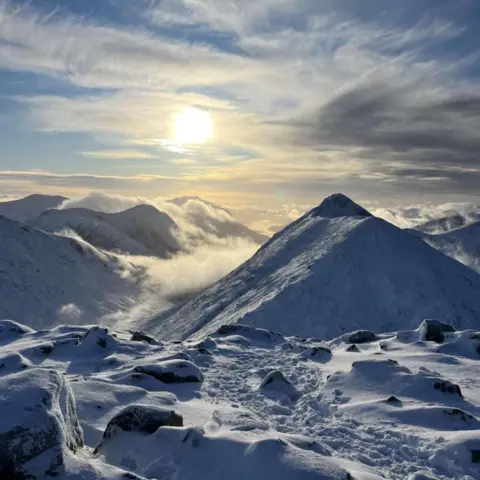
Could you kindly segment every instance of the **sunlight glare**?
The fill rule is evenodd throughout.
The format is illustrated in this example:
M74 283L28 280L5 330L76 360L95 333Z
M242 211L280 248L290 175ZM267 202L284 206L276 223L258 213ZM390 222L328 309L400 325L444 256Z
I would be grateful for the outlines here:
M208 112L195 108L188 108L179 113L175 117L175 137L177 141L183 144L196 144L203 143L208 140L212 133L212 125L210 115Z

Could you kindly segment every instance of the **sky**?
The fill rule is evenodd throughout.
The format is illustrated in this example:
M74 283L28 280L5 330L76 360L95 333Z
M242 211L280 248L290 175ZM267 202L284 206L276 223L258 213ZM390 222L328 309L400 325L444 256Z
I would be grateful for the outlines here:
M318 203L331 192L343 192L369 207L428 202L477 201L480 182L480 2L476 0L60 0L0 1L0 187L3 197L39 192L82 196L91 191L152 198L194 195L238 210L249 224L262 222L260 217L276 211L291 217ZM178 117L194 109L208 115L212 135L194 143L178 136ZM273 231L274 217L268 216Z

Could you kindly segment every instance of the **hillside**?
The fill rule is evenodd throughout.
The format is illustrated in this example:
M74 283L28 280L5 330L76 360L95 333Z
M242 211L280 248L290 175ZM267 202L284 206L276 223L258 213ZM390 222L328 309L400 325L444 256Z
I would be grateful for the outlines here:
M65 197L48 195L35 194L16 200L4 202L0 202L0 214L11 219L23 222L27 221L36 217L45 211L60 206L67 198Z
M72 323L84 323L109 312L115 312L130 305L133 298L140 292L133 278L122 279L123 267L114 257L100 251L83 242L79 242L73 239L52 235L29 226L0 216L0 318L19 319L35 328L42 328L55 325L62 321ZM134 269L130 266L130 278Z
M417 235L433 247L446 254L454 258L480 273L480 221L442 233L434 234L429 234L420 232L413 230L409 231Z
M113 214L98 212L84 208L77 208L58 210L48 210L37 218L30 221L30 225L52 233L70 229L79 234L84 240L101 249L134 255L153 256L165 258L179 251L180 247L173 234L176 224L167 214L150 205L139 205L124 211Z
M164 314L144 326L162 338L199 338L217 330L221 324L240 323L273 330L288 335L296 334L308 337L333 338L347 331L365 329L381 332L411 328L425 318L437 318L446 320L458 327L473 328L480 326L480 276L465 266L444 255L414 236L380 219L374 217L343 195L336 194L328 198L319 206L285 228L264 245L252 258L198 297L170 315Z

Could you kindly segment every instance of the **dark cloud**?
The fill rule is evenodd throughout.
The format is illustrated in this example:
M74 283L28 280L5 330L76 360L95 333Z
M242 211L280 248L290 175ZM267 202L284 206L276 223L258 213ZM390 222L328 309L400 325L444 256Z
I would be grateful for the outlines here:
M366 163L366 169L404 180L444 180L430 186L444 188L446 184L464 184L466 188L476 189L480 180L480 95L441 91L418 86L396 86L392 84L371 84L353 89L339 95L308 118L295 123L298 141L319 151L330 150L346 152Z

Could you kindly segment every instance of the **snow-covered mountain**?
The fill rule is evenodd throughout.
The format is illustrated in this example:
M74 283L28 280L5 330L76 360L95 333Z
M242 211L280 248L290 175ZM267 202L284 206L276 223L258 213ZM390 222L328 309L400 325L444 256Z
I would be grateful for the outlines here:
M53 233L68 229L75 231L86 241L98 248L134 255L153 256L165 258L179 251L180 247L174 235L176 224L166 213L160 211L152 205L139 205L121 212L112 214L99 212L83 208L77 208L58 210L48 210L28 223L35 227Z
M36 217L45 211L50 209L59 207L67 198L60 196L35 194L16 200L4 202L0 202L0 214L8 218L22 222L27 221Z
M382 332L411 328L425 318L437 318L446 320L461 328L478 328L480 324L480 275L431 247L418 238L372 215L343 195L336 194L277 234L258 251L252 258L198 297L171 314L164 314L144 327L164 338L200 338L217 330L221 324L240 323L273 330L288 335L296 334L309 337L332 338L347 331L366 328L378 332Z
M443 233L431 234L420 232L415 229L409 231L421 238L430 245L447 255L454 258L480 273L480 221L470 224L468 224L462 227L449 230Z
M177 197L168 201L183 208L186 216L191 223L203 231L221 239L230 237L246 239L260 245L266 242L269 237L259 233L238 222L228 210L220 206L204 200L198 197Z
M124 278L124 267L115 257L100 251L83 242L50 234L27 225L0 216L0 318L20 319L33 327L40 328L56 325L61 322L84 323L109 312L115 312L127 307L139 291L134 278ZM129 276L135 273L134 266L129 266Z
M448 232L471 224L480 220L480 207L478 212L473 211L466 215L458 213L436 219L433 219L414 227L415 230L429 234L439 234Z

